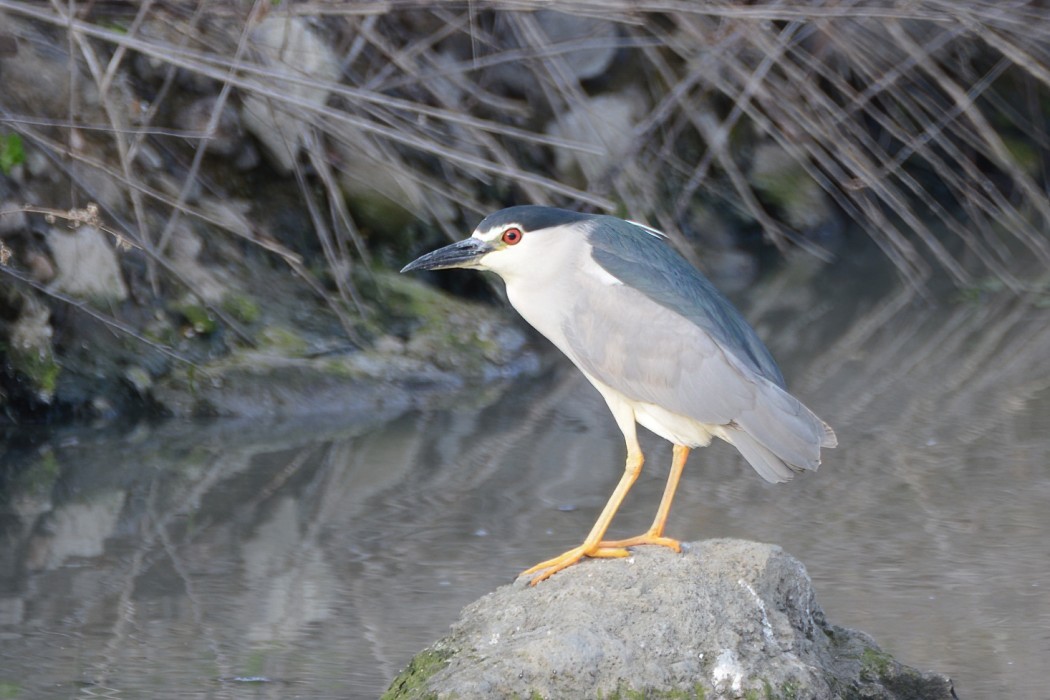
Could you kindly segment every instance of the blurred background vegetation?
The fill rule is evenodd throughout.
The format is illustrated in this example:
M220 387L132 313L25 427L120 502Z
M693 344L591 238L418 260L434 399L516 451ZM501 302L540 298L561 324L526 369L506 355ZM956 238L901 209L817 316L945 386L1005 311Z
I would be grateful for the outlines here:
M131 411L206 413L226 410L200 401L201 387L221 363L253 368L291 358L336 374L385 379L431 367L446 374L500 371L522 343L483 308L455 314L443 298L391 273L424 249L467 235L482 216L505 205L532 202L614 213L662 227L680 250L730 293L742 290L785 255L891 264L903 284L924 296L936 280L970 297L990 292L1045 296L1050 251L1047 182L1050 92L1050 13L1035 3L970 1L652 2L386 2L149 0L24 2L0 0L0 407L7 421L119 415ZM450 275L448 284L470 297L481 290L479 279ZM182 385L191 396L184 410L160 386Z

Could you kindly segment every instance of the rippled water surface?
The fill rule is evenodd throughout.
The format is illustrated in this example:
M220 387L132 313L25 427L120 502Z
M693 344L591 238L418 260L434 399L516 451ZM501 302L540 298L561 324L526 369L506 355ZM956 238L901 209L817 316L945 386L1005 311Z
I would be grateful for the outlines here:
M571 368L559 366L547 375L462 401L456 409L404 415L386 423L346 425L335 416L263 424L248 421L69 431L33 443L28 433L10 441L4 458L11 477L0 491L0 697L25 698L358 698L376 697L412 654L443 634L463 606L538 561L580 542L619 477L623 443L601 399ZM786 485L767 486L724 444L694 453L672 512L670 534L686 539L732 536L778 543L807 565L821 603L833 623L864 629L904 663L950 674L962 698L1045 697L1045 666L1050 648L1050 309L1007 298L925 305L902 293L848 304L833 295L771 289L749 312L782 361L792 389L837 429L841 447L829 453L821 470ZM648 467L614 525L615 534L635 534L649 524L666 475L670 447L647 434Z

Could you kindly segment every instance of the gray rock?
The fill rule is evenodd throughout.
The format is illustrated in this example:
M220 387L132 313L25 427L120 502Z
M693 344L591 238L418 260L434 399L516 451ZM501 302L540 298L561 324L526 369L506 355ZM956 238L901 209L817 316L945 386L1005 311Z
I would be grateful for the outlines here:
M7 361L25 377L33 388L37 400L49 404L54 396L56 380L60 371L59 365L55 359L52 343L53 331L50 320L50 308L34 295L26 294L22 299L21 309L18 317L10 326L5 340Z
M221 280L218 274L203 263L200 259L203 243L201 239L187 222L183 221L175 226L169 249L169 263L188 287L193 290L193 297L208 303L218 303L229 290L228 285Z
M616 23L607 20L545 8L534 13L522 13L522 17L534 23L539 36L534 35L522 24L523 20L509 15L496 25L495 33L501 46L534 49L542 56L549 57L552 53L560 65L572 77L578 80L589 80L603 75L612 63L616 53L619 30ZM539 87L536 74L529 70L523 70L520 60L496 65L487 72L489 79L515 92L527 94L535 92Z
M28 228L28 218L25 212L21 208L21 204L11 200L0 202L0 237L4 237L10 235L20 233Z
M545 128L547 134L579 143L585 150L562 148L555 150L556 169L562 178L584 186L598 181L613 168L621 165L632 149L634 136L633 129L648 107L646 99L636 90L620 93L611 93L590 97L584 102L575 104L567 111L554 118ZM643 181L639 173L631 172L633 181Z
M78 116L87 119L92 123L105 117L99 113L99 95L95 81L85 74L82 62L70 59L65 41L57 41L33 22L19 17L17 11L13 13L0 13L0 26L8 36L7 49L0 58L0 72L3 76L2 100L6 109L16 113L53 116L67 113L71 103L77 105Z
M404 228L415 218L416 214L429 208L438 211L444 210L436 219L451 220L455 212L449 207L436 206L439 198L429 197L419 183L418 174L397 165L400 161L394 153L386 149L382 143L352 124L340 124L336 130L337 135L330 147L339 165L338 177L340 186L345 193L354 218L369 228L388 234Z
M768 141L758 145L755 150L748 178L766 198L781 209L786 223L802 231L811 231L827 225L833 216L833 209L827 195L821 187L806 171L802 163L791 153L778 144Z
M95 226L87 225L71 229L55 226L51 227L45 236L58 272L53 282L54 289L77 297L93 299L102 302L122 301L127 298L128 292L122 276L116 252L109 242L109 237Z
M884 698L955 698L950 679L937 674L924 674L896 662L863 633L829 625L816 602L810 579L801 563L775 546L725 538L690 544L681 556L662 548L642 547L626 560L587 560L532 588L524 577L468 605L448 636L418 656L393 683L385 698L593 697Z
M242 123L244 128L255 135L266 149L274 166L284 174L292 172L312 117L311 108L323 105L330 94L329 84L334 84L340 78L340 62L338 56L323 38L310 29L306 20L296 17L269 16L251 31L252 46L259 60L271 70L270 83L281 94L279 98L251 92L242 101Z
M579 44L587 46L568 51L563 54L563 59L570 68L577 79L584 80L595 78L601 75L608 69L615 55L618 32L617 24L611 21L567 13L551 9L546 9L535 12L535 18L551 45L566 45Z
M236 155L242 147L243 139L243 131L237 110L228 102L221 107L215 130L203 144L210 153L228 156ZM208 127L218 106L218 96L210 95L194 100L176 113L175 122L178 127L189 132L203 136L208 133Z

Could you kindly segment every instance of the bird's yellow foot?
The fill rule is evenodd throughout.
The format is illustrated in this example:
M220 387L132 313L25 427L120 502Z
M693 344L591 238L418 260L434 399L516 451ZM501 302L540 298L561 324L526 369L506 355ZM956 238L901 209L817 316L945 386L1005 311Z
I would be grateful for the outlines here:
M648 532L644 534L626 539L611 541L601 541L598 546L602 548L614 548L619 549L641 545L653 545L667 547L678 553L682 552L680 541L674 539L661 536L651 532Z
M569 550L558 556L540 563L524 571L521 575L529 575L541 572L531 580L530 585L535 585L556 573L578 562L585 557L596 558L620 558L628 556L629 552L625 548L601 544L590 546L584 544Z

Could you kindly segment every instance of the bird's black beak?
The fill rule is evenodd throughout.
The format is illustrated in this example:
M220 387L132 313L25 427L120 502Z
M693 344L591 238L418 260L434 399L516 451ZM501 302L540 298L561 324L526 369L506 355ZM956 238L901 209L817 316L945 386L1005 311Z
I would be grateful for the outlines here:
M401 271L402 273L416 270L432 270L454 268L467 268L476 267L475 263L478 259L494 249L492 245L477 238L471 237L433 251L422 256L404 267Z

